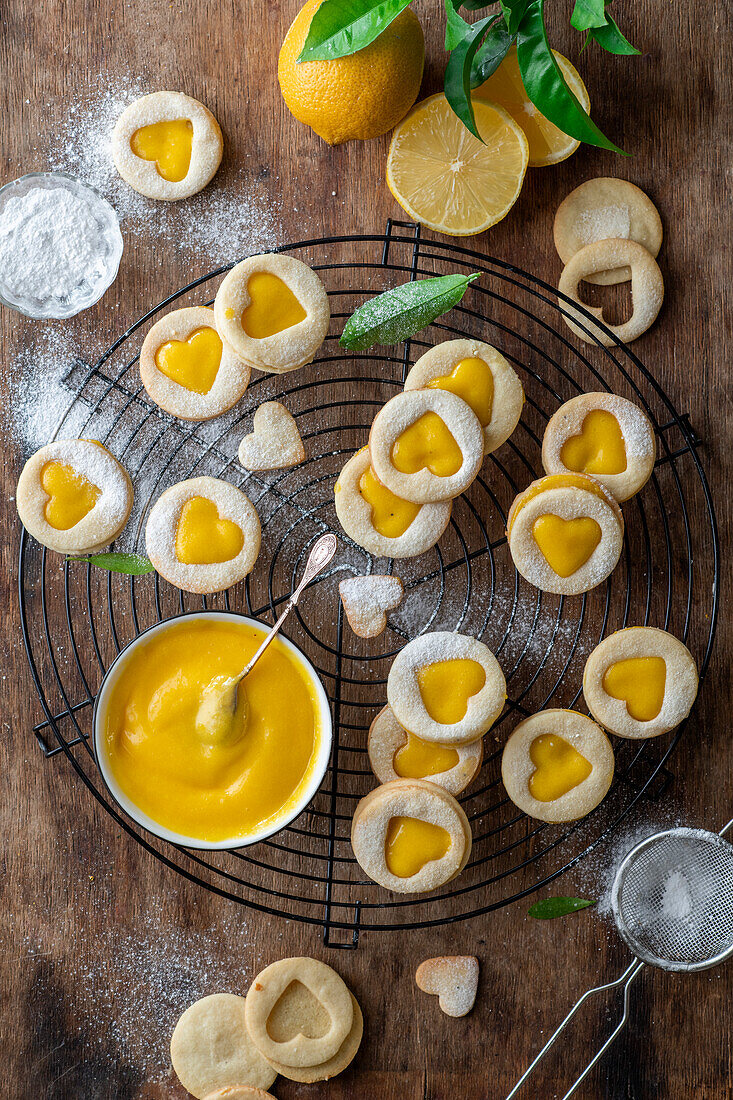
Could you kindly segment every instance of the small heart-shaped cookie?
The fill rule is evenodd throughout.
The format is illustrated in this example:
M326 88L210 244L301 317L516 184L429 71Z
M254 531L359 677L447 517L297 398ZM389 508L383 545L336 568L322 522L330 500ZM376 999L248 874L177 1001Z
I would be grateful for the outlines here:
M567 520L553 514L539 516L532 528L533 537L543 556L552 569L558 576L566 578L571 576L587 562L601 541L602 531L596 520L590 517L581 517Z
M474 1005L478 986L479 967L478 958L471 956L444 956L425 960L418 967L415 978L418 987L424 992L439 996L439 1007L446 1015L456 1018L467 1015Z
M362 638L372 638L382 633L387 625L387 617L386 612L398 606L405 593L401 579L391 575L366 575L347 579L339 583L339 592L348 621L353 631Z
M266 402L258 407L253 417L253 432L243 438L239 448L239 461L245 469L252 471L274 470L297 465L305 459L305 453L300 433L295 420L286 408L279 402Z

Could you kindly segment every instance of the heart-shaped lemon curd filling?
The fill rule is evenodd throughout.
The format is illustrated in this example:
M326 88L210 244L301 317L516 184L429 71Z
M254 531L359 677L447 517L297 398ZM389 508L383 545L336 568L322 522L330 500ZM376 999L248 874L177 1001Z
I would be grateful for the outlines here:
M631 718L642 722L651 721L659 715L664 701L666 682L666 663L662 657L648 657L624 659L609 666L602 679L603 690L613 698L625 702L627 711Z
M512 512L507 534L510 534L518 515L527 504L541 494L552 489L561 488L578 488L592 493L605 501L609 500L601 484L591 477L581 473L574 473L549 475L537 480L521 494L521 499Z
M618 420L612 413L601 409L594 409L589 412L583 422L580 434L568 438L561 448L560 457L564 466L571 470L592 475L617 474L623 473L627 468L627 457L625 444Z
M459 763L459 754L453 747L436 743L429 743L408 732L406 743L394 753L393 762L394 772L402 778L422 778L447 772Z
M418 515L421 505L404 500L387 489L378 479L370 465L362 475L359 481L359 491L361 496L371 507L371 523L376 531L387 538L396 538L402 536Z
M602 534L600 526L597 521L589 517L583 517L566 520L551 513L540 517L533 523L532 532L534 540L551 569L559 576L566 578L572 575L588 561L601 541Z
M452 841L449 833L441 827L426 821L409 817L398 816L390 819L388 824L385 845L385 858L387 867L391 874L402 879L410 878L417 874L427 863L442 859L450 849Z
M191 158L193 134L193 124L188 118L175 120L163 120L143 127L134 132L130 140L130 146L134 154L142 159L155 161L158 174L164 179L170 182L179 182L187 176Z
M221 361L223 347L222 340L214 328L204 327L194 331L185 341L171 340L160 346L155 354L155 363L159 370L169 379L188 390L204 396L209 393L216 379Z
M267 1033L274 1042L285 1043L300 1035L313 1039L320 1038L330 1030L331 1018L323 1003L300 981L294 980L285 988L270 1012L266 1022Z
M241 528L234 522L220 517L216 505L205 497L193 497L183 504L177 526L175 541L175 555L181 563L196 565L221 563L232 560L241 552L244 540Z
M467 358L458 363L451 374L436 378L427 383L427 388L437 388L450 391L464 400L472 409L483 427L487 426L491 420L494 392L494 382L492 373L487 363L479 358Z
M463 455L454 437L441 417L433 411L428 411L416 420L398 436L393 445L391 453L392 464L399 471L406 474L414 474L426 467L437 477L451 476L459 471L463 463Z
M417 672L418 683L423 703L430 718L439 723L449 725L461 721L466 715L469 699L484 687L486 678L484 669L478 662L464 657L437 662L421 667Z
M86 477L64 463L53 461L45 463L41 471L41 486L49 498L45 505L44 511L45 517L50 526L57 530L69 530L81 521L94 507L101 495L101 490Z
M592 771L592 764L567 741L558 735L544 734L534 739L530 747L530 759L536 768L529 780L529 792L539 802L551 802L563 796L586 780Z
M245 334L254 339L263 339L277 334L300 323L307 317L307 313L293 292L281 278L269 272L255 272L250 277L246 286L251 302L243 311L241 321Z

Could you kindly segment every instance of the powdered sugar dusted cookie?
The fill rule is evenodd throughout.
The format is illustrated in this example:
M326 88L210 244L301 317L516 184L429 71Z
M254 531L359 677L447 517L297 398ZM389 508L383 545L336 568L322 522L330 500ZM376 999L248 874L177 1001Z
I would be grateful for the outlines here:
M326 291L318 275L303 262L291 256L267 254L248 258L235 266L227 275L220 286L215 299L214 308L218 331L238 355L262 371L284 373L311 362L324 341L330 321L330 307Z
M198 477L174 485L161 495L152 508L147 522L145 536L148 556L160 575L182 590L197 593L211 593L221 591L243 579L251 572L259 553L261 533L257 512L246 494L228 482L209 477Z
M396 719L388 704L377 715L370 726L367 748L372 770L381 783L408 778L419 778L427 780L443 788L453 795L458 795L468 786L480 768L483 756L483 742L480 738L468 744L451 745L425 741L404 729Z
M140 371L143 384L150 398L163 410L183 420L200 421L219 416L233 406L244 394L251 376L251 368L223 343L216 329L213 310L203 307L187 307L173 312L160 319L147 334L140 353Z
M248 1086L236 1086L232 1087L226 1087L210 1094L205 1100L275 1100L271 1093L260 1089Z
M507 524L508 545L516 568L529 582L544 591L567 595L576 595L590 590L608 577L618 562L623 545L624 523L620 507L605 487L596 479L584 474L557 474L538 479L516 497L510 509Z
M653 428L647 416L636 404L614 394L597 392L579 395L562 405L549 420L543 437L542 462L548 475L572 472L589 474L600 481L618 501L627 500L640 490L652 474L656 457L656 443Z
M468 403L483 428L485 454L490 453L503 444L513 432L520 418L524 402L524 391L518 376L504 357L491 345L475 340L462 339L446 341L433 347L419 358L409 372L405 384L405 390L429 388L443 389L454 393Z
M363 1016L359 1005L355 997L351 994L352 1004L354 1016L351 1030L335 1055L326 1061L314 1066L304 1067L294 1067L270 1060L270 1064L282 1076L288 1079L302 1083L312 1083L328 1080L344 1071L353 1060L357 1053L363 1036Z
M335 505L338 518L346 534L375 557L408 558L417 556L427 551L438 541L448 525L452 508L452 501L435 502L421 505L399 498L381 483L371 467L368 448L364 448L346 462L335 485Z
M251 471L271 470L291 467L304 461L305 453L301 436L295 419L281 403L273 401L264 403L256 409L253 420L253 432L242 439L238 453L241 466Z
M419 966L415 975L416 984L422 991L439 997L439 1007L447 1015L454 1018L459 1018L468 1014L474 1005L478 988L479 966L478 959L473 956L444 956L424 960Z
M447 500L460 494L471 484L480 469L484 454L484 435L480 422L469 405L455 394L439 389L408 390L395 396L384 405L373 421L369 439L371 464L379 480L395 494L410 502L423 503Z
M87 554L102 550L112 542L127 522L133 504L133 487L127 472L112 454L100 443L90 440L69 439L55 441L41 448L25 464L16 488L16 504L19 516L26 529L38 542L52 550L65 554Z
M601 642L590 655L584 669L583 690L586 702L595 719L613 733L625 738L642 739L661 735L678 726L688 715L696 698L698 687L698 674L694 659L684 644L668 632L652 627L628 627L612 634Z
M486 645L471 637L446 631L423 634L412 640L396 657L389 672L387 684L388 702L399 724L423 740L448 744L464 744L474 741L486 733L502 711L506 697L506 681L496 658Z
M554 238L558 253L565 264L586 245L610 238L624 238L640 243L654 258L658 255L662 240L662 223L657 209L645 193L630 182L615 178L601 177L586 181L569 194L558 207L554 223ZM588 282L603 284L614 284L631 279L631 270L627 265L610 270L596 272L586 276Z
M387 625L387 611L397 607L403 598L404 592L402 581L395 575L371 575L349 578L339 583L339 592L346 616L353 631L362 638L372 638L382 633Z
M138 99L124 110L117 121L112 134L112 155L119 174L133 188L149 198L164 200L178 200L191 196L204 188L215 175L222 158L223 142L220 127L211 112L198 101L180 92L159 91Z

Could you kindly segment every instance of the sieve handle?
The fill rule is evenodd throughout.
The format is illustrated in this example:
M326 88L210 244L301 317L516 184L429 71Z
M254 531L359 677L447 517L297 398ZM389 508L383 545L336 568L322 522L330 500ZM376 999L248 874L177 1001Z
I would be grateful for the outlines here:
M733 827L733 819L731 819L720 831L718 835L724 837L727 832Z
M645 966L640 959L635 959L622 975L614 981L588 990L579 999L513 1088L507 1095L505 1100L513 1100L525 1082L553 1045L584 1003L593 995L616 989L623 985L623 1013L619 1022L611 1034L597 1052L571 1087L564 1095L562 1100L568 1100L609 1048L625 1025L628 1018L629 1004L629 993L632 982Z

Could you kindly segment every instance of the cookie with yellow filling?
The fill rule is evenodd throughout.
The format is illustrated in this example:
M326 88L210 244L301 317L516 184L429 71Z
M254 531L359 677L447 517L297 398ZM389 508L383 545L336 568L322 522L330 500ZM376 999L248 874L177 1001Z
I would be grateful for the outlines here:
M507 534L509 549L516 568L525 579L543 591L566 595L576 595L590 590L608 577L618 562L623 545L624 523L620 507L608 490L597 480L585 474L557 474L538 479L514 499L508 515Z
M26 463L21 473L16 490L16 504L19 516L26 529L38 542L52 550L65 554L86 554L101 551L114 540L127 522L133 503L133 487L127 471L102 444L92 440L70 439L55 441L41 448Z
M524 391L518 376L504 357L491 345L475 340L462 339L443 342L433 347L418 359L407 375L405 390L429 388L446 390L455 394L468 403L479 420L484 433L484 449L487 454L497 449L510 437L519 422L524 402Z
M389 706L401 726L423 740L448 745L465 744L476 740L488 731L502 711L506 698L506 680L496 658L486 645L470 636L444 631L423 634L412 640L396 657L388 674L387 693Z
M444 744L426 741L403 729L388 704L377 715L370 726L367 748L370 764L376 777L382 783L409 778L421 778L437 785L454 795L460 794L471 782L480 768L483 756L483 742L481 738L467 744Z
M464 811L453 796L433 783L418 779L401 779L380 786L360 801L356 808L352 822L351 841L356 859L367 875L380 885L397 893L411 894L435 890L457 876L463 869L470 855L472 840L470 825Z
M335 505L337 516L346 534L360 546L376 557L407 558L416 557L430 549L442 536L450 519L453 501L432 502L420 505L400 498L385 487L377 477L371 465L368 448L363 448L349 459L341 471L335 486Z
M163 410L183 420L202 421L221 415L236 404L245 392L250 380L251 367L237 356L218 334L213 310L205 307L187 307L173 312L157 321L147 334L141 349L139 363L142 382L149 397Z
M698 687L698 674L695 660L685 645L670 633L654 627L627 627L608 636L591 653L584 668L583 687L585 700L594 718L609 731L624 738L644 739L661 735L678 726L688 715L696 698Z
M573 710L549 709L535 714L521 722L513 731L504 748L501 767L503 782L510 799L524 812L535 819L555 823L576 820L588 814L603 800L611 785L615 765L613 749L604 731L590 718Z
M260 522L255 508L244 492L227 482L211 477L198 477L176 484L165 491L153 505L146 526L145 535L147 554L158 573L175 586L185 591L204 594L221 591L242 580L251 572L259 553L261 536Z
M291 255L266 254L248 258L236 265L227 275L220 286L215 299L214 307L217 329L223 338L241 358L260 370L273 373L285 373L311 362L325 339L330 321L330 308L327 293L318 275L304 263Z
M652 475L656 456L656 444L653 427L645 413L631 401L611 393L594 392L579 395L565 403L550 418L543 437L542 462L547 474L584 473L592 476L606 487L618 502L625 501L637 493Z
M117 120L112 135L112 157L120 176L134 189L149 198L170 201L187 198L203 189L213 179L222 159L223 141L220 127L212 113L199 101L180 92L172 91L159 91L140 98L128 106Z

